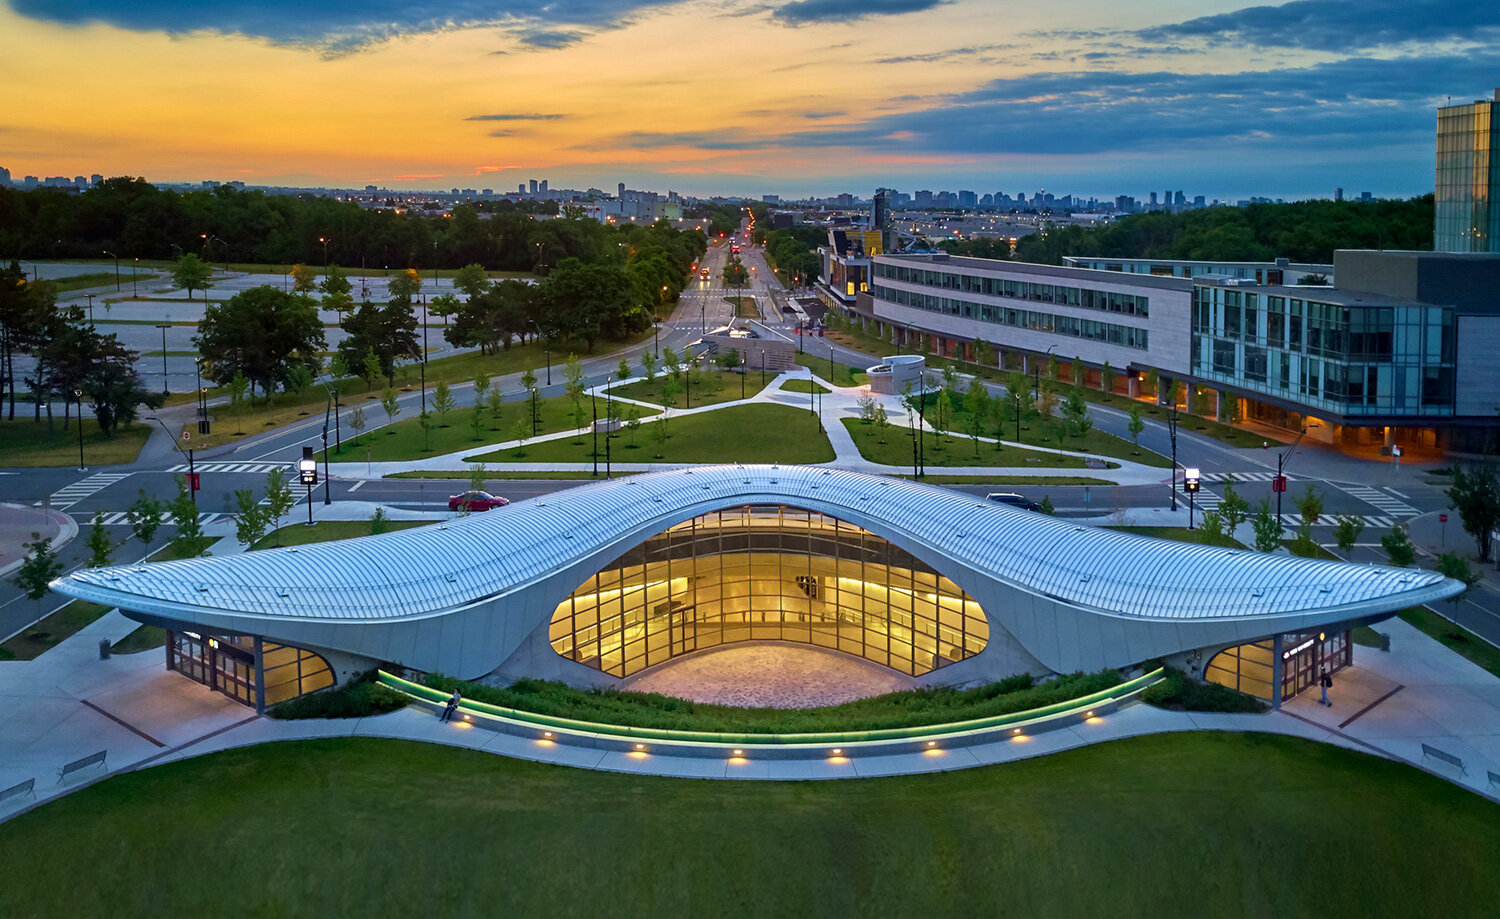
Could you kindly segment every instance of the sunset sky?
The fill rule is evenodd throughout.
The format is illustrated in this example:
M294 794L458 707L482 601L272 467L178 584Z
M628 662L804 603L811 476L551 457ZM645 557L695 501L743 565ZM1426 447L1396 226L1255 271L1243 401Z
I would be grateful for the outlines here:
M0 30L10 38L0 69L7 103L0 115L0 163L15 175L140 175L156 181L238 180L260 184L512 189L529 179L549 179L553 187L638 187L694 194L868 194L877 186L1142 196L1168 187L1214 198L1250 195L1327 196L1339 185L1349 194L1410 195L1432 190L1435 107L1490 96L1500 76L1500 4L1458 0L1309 0L1258 8L1214 0L1056 0L1047 4L1002 0L451 0L447 2L221 0L0 0Z

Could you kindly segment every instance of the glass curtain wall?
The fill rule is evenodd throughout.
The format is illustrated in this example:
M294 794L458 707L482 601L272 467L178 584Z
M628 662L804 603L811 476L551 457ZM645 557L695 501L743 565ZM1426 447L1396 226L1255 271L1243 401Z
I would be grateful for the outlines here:
M203 636L190 632L169 632L167 666L246 705L257 706L256 657L256 638L249 636ZM306 650L262 640L260 646L263 680L258 686L264 690L264 704L270 705L333 685L335 676L325 658Z
M915 677L981 652L989 639L988 625L981 608L956 585L902 549L858 527L822 514L781 506L744 506L689 519L627 552L582 585L556 608L549 633L553 648L561 656L621 678L687 653L738 641L773 640L801 642L849 653Z

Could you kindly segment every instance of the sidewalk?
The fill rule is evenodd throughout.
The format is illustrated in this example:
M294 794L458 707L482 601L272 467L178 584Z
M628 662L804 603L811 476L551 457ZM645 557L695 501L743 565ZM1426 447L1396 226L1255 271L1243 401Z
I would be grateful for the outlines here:
M0 578L10 577L23 561L26 553L23 544L32 541L33 533L52 540L51 549L56 550L70 541L78 534L78 526L71 516L52 509L9 503L0 503Z

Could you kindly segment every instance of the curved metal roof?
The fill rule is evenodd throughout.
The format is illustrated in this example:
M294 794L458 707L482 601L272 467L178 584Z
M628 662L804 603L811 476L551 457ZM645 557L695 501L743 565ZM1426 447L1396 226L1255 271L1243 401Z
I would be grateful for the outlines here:
M586 485L445 523L352 540L228 556L76 571L53 583L60 593L159 615L195 610L320 621L387 621L452 612L520 589L585 557L615 547L621 552L684 519L741 504L783 504L818 511L852 522L923 556L950 577L960 566L1011 586L1096 612L1153 621L1204 621L1334 609L1374 601L1389 609L1398 597L1421 603L1456 592L1459 585L1434 572L1305 559L1172 542L1103 529L1006 507L974 496L913 482L823 468L726 465L653 473Z

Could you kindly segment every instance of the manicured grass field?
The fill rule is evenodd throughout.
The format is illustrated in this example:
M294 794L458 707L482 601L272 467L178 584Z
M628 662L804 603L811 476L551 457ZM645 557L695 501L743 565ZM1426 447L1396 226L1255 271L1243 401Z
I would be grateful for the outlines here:
M1210 539L1202 529L1191 530L1181 527L1151 526L1115 526L1110 529L1174 541L1241 549L1248 548L1243 544L1230 536L1223 536L1217 541Z
M695 375L691 396L691 406L686 403L687 394L680 376L675 399L675 407L680 409L725 403L742 399L741 379L739 374L714 370L704 370ZM659 372L653 380L641 380L613 387L609 391L612 396L662 405L665 375ZM743 399L755 396L762 388L759 378L751 373L745 380ZM624 407L617 407L617 415L624 413Z
M1399 612L1399 618L1422 631L1490 673L1500 676L1500 650L1476 634L1454 623L1427 607L1412 607Z
M1081 437L1060 435L1059 423L1043 425L1035 417L1028 421L1022 420L1019 443L1078 452L1130 461L1150 466L1171 467L1170 459L1146 449L1138 449L1130 442L1093 428ZM944 428L956 435L968 435L971 414L962 408L958 400L953 400L954 408ZM937 426L936 414L933 406L937 398L929 392L925 417L929 425ZM1000 438L1012 442L1016 442L1016 429L1012 420L1002 425ZM994 437L998 431L991 418L985 418L980 429L981 436Z
M395 461L417 459L471 449L480 449L491 444L516 440L516 424L524 419L526 434L530 437L530 399L503 402L499 425L495 425L488 407L483 409L480 438L475 440L471 424L473 408L471 397L466 405L449 412L444 428L435 412L430 416L434 427L424 434L415 413L403 411L394 424L385 424L387 417L378 402L363 402L367 425L382 424L379 428L367 431L354 441L345 415L343 451L332 450L332 461L356 462L365 460L367 447L370 461ZM539 417L537 433L541 435L577 428L572 400L564 396L537 399L536 406ZM640 408L643 418L657 413L650 408ZM571 437L563 443L574 444L573 451L577 454L580 448ZM617 415L622 416L628 407L616 404ZM605 411L605 402L601 399L598 406L602 417ZM586 413L590 410L589 402L586 397L582 404ZM592 415L585 415L584 427L592 421Z
M1007 765L911 777L806 783L706 781L592 772L407 741L349 738L274 743L122 774L0 825L0 863L7 867L3 912L10 916L810 916L1278 916L1486 916L1500 896L1500 806L1406 765L1294 738L1212 732L1162 735L1108 743Z
M941 446L935 445L933 435L923 434L925 441L925 465L929 467L963 467L967 466L1057 468L1086 469L1083 457L1006 446L997 450L994 444L980 442L977 455L970 438L942 435L937 439ZM909 428L892 423L885 432L883 445L876 426L855 418L843 418L842 422L851 434L863 458L875 462L898 466L910 466L912 462L912 441Z
M270 533L252 546L252 551L276 547L299 546L371 535L371 522L366 521L322 521L310 527L300 523L290 524ZM419 520L386 520L386 532L398 531L428 524L433 521Z
M795 363L810 370L833 385L844 388L866 385L869 381L868 375L865 371L828 361L826 349L810 343L816 339L809 341L808 346L822 353L816 353L812 350L807 350L794 356Z
M827 393L831 391L827 388L812 381L801 379L792 379L783 383L780 388L784 391L788 392L807 393Z
M45 418L40 423L19 417L14 421L0 421L0 467L31 467L76 466L79 461L78 429L72 423L64 430L61 417L56 418L50 431ZM139 423L107 435L90 419L85 419L83 426L83 455L86 466L116 465L135 462L150 435L150 427L144 423Z
M105 615L112 608L95 603L74 600L46 616L0 646L4 659L32 660L49 650L57 644ZM32 602L22 599L18 602L28 603ZM49 594L44 603L53 596Z
M719 463L724 462L765 463L818 463L832 461L836 453L808 411L775 404L753 404L726 408L698 414L677 416L667 420L667 439L659 457L653 429L657 421L644 421L634 435L623 431L611 444L613 462ZM563 438L464 458L469 462L501 463L510 462L592 462L591 444L576 445L573 438Z

